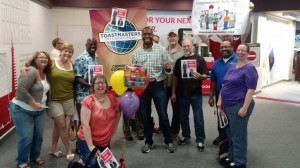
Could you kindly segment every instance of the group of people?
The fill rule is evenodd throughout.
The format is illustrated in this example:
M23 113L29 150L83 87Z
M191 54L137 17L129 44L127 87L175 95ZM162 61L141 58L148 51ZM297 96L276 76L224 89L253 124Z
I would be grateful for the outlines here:
M53 40L53 50L50 55L45 51L36 51L21 70L21 74L18 80L16 95L14 99L9 103L8 107L17 132L19 136L18 143L17 167L22 168L29 168L28 159L33 163L41 166L45 162L40 156L43 139L45 113L53 120L52 142L49 153L55 157L64 157L71 162L75 157L74 152L70 145L67 129L67 115L70 119L70 122L74 122L73 118L77 110L81 123L78 129L78 139L77 143L81 152L82 159L85 160L91 151L96 147L99 149L98 154L109 146L111 138L117 127L120 116L120 112L117 99L113 96L106 94L108 87L107 81L105 77L101 75L96 75L90 85L88 82L88 72L87 74L88 65L100 65L96 54L97 42L94 38L88 38L86 45L86 50L76 60L74 65L71 61L74 51L73 45L68 43L63 43L62 39L58 38ZM58 141L60 137L66 149L65 153L57 149ZM99 122L102 129L98 132ZM95 164L95 159L89 164Z
M171 153L175 152L175 148L173 142L178 136L181 126L182 134L182 138L178 140L178 145L184 145L190 142L191 135L189 123L189 107L192 106L194 117L194 122L196 141L196 146L199 151L204 151L205 134L202 104L202 95L201 91L202 85L202 81L208 77L208 71L205 60L201 57L194 53L193 44L192 40L187 38L182 40L182 48L178 44L177 33L173 31L169 32L168 36L169 46L164 50L160 45L153 42L153 33L150 27L145 27L142 31L143 46L137 49L134 53L132 59L133 64L145 65L149 70L150 82L146 90L142 93L141 97L140 112L142 116L142 122L144 126L145 140L145 144L142 148L142 153L149 153L153 147L154 142L152 136L151 101L153 99L159 119L159 125L162 130L167 151ZM222 129L219 126L219 135L212 143L216 145L227 139L229 140L228 156L219 162L225 167L242 168L246 167L247 159L247 126L249 118L253 110L254 102L252 97L256 88L258 79L258 75L254 66L248 62L248 56L250 49L249 45L243 42L239 38L235 51L233 45L233 36L222 36L222 42L214 42L219 44L219 57L215 62L211 71L210 77L211 81L211 90L208 103L211 106L217 105L217 107L225 112L229 121L229 125ZM196 71L192 73L192 78L183 78L183 62L187 60L196 60ZM171 126L167 114L167 107L169 99L171 99L173 114Z
M109 88L107 80L103 75L95 75L90 84L88 80L88 65L100 65L96 52L97 48L97 40L89 37L86 42L86 49L81 55L77 57L74 65L71 61L74 51L73 44L63 43L61 38L53 39L53 51L51 55L44 51L36 51L28 61L23 69L18 81L16 96L8 105L10 113L19 136L18 147L17 165L21 168L30 168L28 160L41 166L45 162L40 156L43 138L45 112L53 119L52 145L49 153L56 157L65 157L70 161L74 159L74 154L70 144L67 129L67 116L71 116L71 123L76 112L79 117L79 123L77 144L79 148L82 163L85 163L92 150L97 147L96 157L100 155L103 150L110 147L110 141L117 128L121 112L117 98L107 93ZM154 147L153 132L153 120L151 116L151 102L154 101L159 120L159 126L163 133L166 150L170 153L176 152L172 141L179 138L180 127L182 131L182 136L178 141L178 145L184 145L190 142L191 136L189 121L190 104L193 108L196 148L201 152L205 150L204 142L206 138L205 134L202 104L202 81L210 76L204 59L194 53L193 40L186 38L182 40L182 48L178 43L178 35L176 31L169 31L168 36L169 45L165 48L153 41L153 30L149 27L144 27L142 31L143 45L135 50L132 56L132 64L146 65L150 81L148 86L140 96L140 106L137 114L142 123L143 131L138 139L145 139L145 143L141 150L143 154L150 152ZM254 106L253 95L256 88L258 77L255 67L247 61L247 57L250 49L248 44L242 42L244 37L233 44L232 36L222 36L222 43L215 42L207 37L199 36L209 45L211 52L218 50L218 56L214 55L216 59L210 75L211 81L211 91L209 95L209 105L224 110L229 120L229 125L224 129L219 129L219 136L212 142L217 145L223 140L229 139L228 157L220 161L226 167L245 168L247 161L247 125ZM196 64L189 78L183 77L182 62L194 61ZM65 154L56 148L60 137L66 149ZM172 111L172 120L170 125L167 109L169 100L171 101ZM88 164L92 166L98 164L95 157Z
M142 153L147 153L151 151L154 143L152 138L151 123L151 100L153 99L159 118L159 125L163 132L167 151L172 153L176 150L172 142L179 132L180 126L182 130L182 138L178 141L178 145L183 145L190 142L189 111L190 104L192 106L194 115L194 123L197 148L200 152L205 150L204 142L205 136L202 104L201 81L208 77L208 72L205 61L200 57L194 54L192 39L183 39L182 44L182 49L179 48L177 36L176 32L172 31L168 34L169 45L165 51L157 46L156 39L151 29L147 27L142 30L143 46L133 53L132 63L146 65L149 70L150 82L148 87L141 97L141 107L142 119L145 131L145 144L142 148ZM228 156L219 162L225 167L240 168L246 167L247 161L247 126L249 118L253 110L254 104L252 97L256 88L258 79L258 75L254 66L248 62L248 56L250 48L248 44L244 43L250 30L250 23L246 23L248 24L246 32L241 37L234 41L232 35L225 35L221 36L221 43L208 38L207 36L199 36L209 47L216 61L211 72L211 89L208 102L210 106L217 105L217 108L224 110L229 120L229 125L222 129L218 126L219 135L212 143L216 145L227 139L229 140ZM196 71L192 73L192 78L184 79L182 70L182 60L196 60ZM169 97L171 99L173 114L171 125L165 123L168 123L167 108ZM178 57L171 55L178 51L183 51ZM250 11L253 10L254 5L250 2ZM216 103L214 103L214 97L215 95ZM167 53L170 57L166 56Z

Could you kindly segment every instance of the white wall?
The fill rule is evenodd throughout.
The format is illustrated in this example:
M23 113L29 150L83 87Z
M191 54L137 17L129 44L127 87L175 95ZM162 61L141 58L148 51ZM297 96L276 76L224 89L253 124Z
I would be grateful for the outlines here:
M261 13L258 18L257 42L261 44L261 73L260 73L262 85L263 87L281 80L288 80L292 78L292 68L293 50L295 43L294 36L295 38L295 22L279 18ZM269 65L269 55L272 47L273 49L275 61L271 71Z
M85 49L85 45L86 41L89 37L92 37L91 22L90 23L89 9L69 8L52 8L51 11L51 37L56 38L54 37L59 37L63 39L64 42L66 42L70 43L74 45L74 52L72 60L74 61L76 57L80 55Z
M0 16L0 20L1 24L0 29L1 34L0 37L0 50L6 51L7 55L6 61L7 80L11 82L11 74L12 70L11 63L11 43L13 40L14 44L16 71L19 76L20 68L24 63L35 51L40 50L50 51L52 47L50 39L50 9L47 8L29 0L20 0L19 3L13 3L16 1L3 1L0 4L1 9ZM11 92L11 85L9 82L7 92ZM0 88L4 88L1 85Z

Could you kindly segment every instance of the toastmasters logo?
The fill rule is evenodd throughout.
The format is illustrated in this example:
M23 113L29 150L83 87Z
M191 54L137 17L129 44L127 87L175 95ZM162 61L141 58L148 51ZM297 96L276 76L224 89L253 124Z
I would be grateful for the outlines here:
M130 52L135 48L137 44L139 39L143 39L141 37L141 31L137 31L136 27L133 23L126 19L124 27L120 27L112 25L108 23L105 27L103 33L99 33L99 36L100 42L104 42L109 50L110 50L115 53L120 54L126 54Z

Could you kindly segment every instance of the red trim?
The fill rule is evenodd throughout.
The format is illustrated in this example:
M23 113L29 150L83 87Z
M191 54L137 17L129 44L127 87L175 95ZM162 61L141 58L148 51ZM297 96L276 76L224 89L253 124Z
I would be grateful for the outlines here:
M259 99L268 100L280 102L283 102L295 104L300 104L300 102L298 101L286 100L282 99L272 98L264 97L256 96L255 98Z

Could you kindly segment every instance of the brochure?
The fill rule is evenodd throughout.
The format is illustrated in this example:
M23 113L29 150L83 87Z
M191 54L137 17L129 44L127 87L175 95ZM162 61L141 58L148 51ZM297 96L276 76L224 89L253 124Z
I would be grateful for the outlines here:
M101 156L97 158L98 163L100 168L117 168L119 167L119 163L118 162L112 153L109 148L106 148L101 154Z
M88 65L88 81L90 85L91 83L91 81L94 76L98 74L102 74L103 76L103 66L101 65Z
M224 128L228 123L228 119L224 111L219 109L217 109L217 114L219 125L220 128Z
M110 24L116 26L120 27L124 27L125 25L126 18L127 14L127 9L118 8L114 7L116 8L112 8L111 19Z
M197 68L196 61L196 59L190 59L188 60L181 60L181 76L183 79L186 78L193 78L193 73L196 72Z

